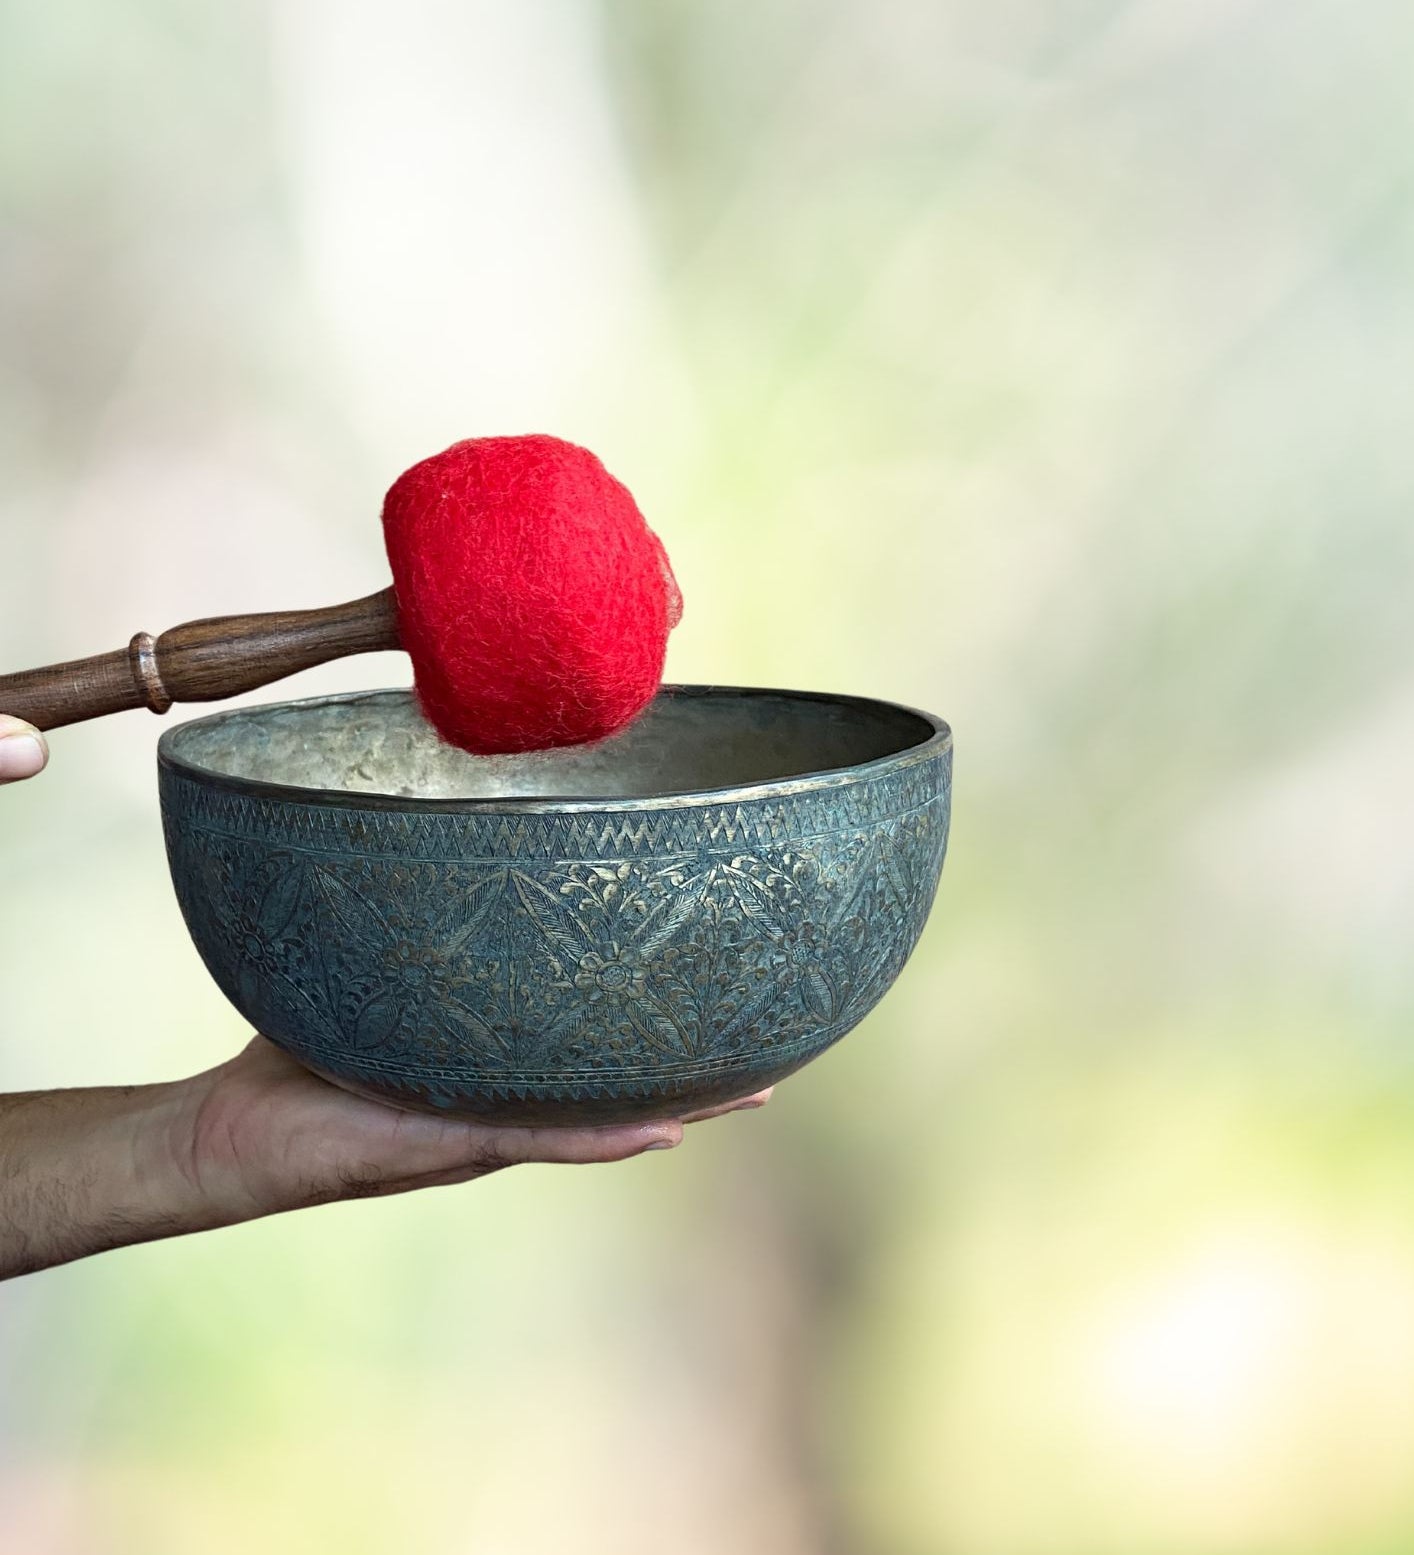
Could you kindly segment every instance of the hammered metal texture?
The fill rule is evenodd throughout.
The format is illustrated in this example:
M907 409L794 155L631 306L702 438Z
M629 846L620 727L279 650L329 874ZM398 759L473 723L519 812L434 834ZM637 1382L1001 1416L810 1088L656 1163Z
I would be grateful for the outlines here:
M175 892L195 943L217 984L246 1019L313 1070L355 1091L402 1106L514 1122L605 1122L668 1115L743 1095L783 1078L836 1042L873 1008L895 980L923 930L943 866L949 825L951 749L947 740L864 768L854 781L833 773L742 799L624 810L433 809L372 807L242 792L163 761L159 780Z

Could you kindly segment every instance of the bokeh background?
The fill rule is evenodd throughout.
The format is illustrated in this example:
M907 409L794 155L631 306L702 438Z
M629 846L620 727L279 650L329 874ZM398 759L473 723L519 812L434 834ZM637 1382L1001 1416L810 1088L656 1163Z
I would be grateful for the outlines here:
M595 1555L1381 1555L1414 1547L1414 442L1414 10L1392 0L756 0L749 6L666 0L292 0L212 6L177 0L0 2L0 662L10 669L107 648L196 615L330 603L384 586L377 506L402 467L467 434L547 429L589 444L631 485L672 552L688 598L670 677L819 688L898 698L952 719L958 755L953 848L930 931L890 1000L760 1114L697 1130L682 1151L596 1171L529 1168L464 1188L338 1207L99 1258L0 1290L0 1519L15 1555ZM10 1089L164 1079L221 1061L246 1037L187 944L164 870L147 714L57 734L50 774L0 797L0 1083ZM406 681L393 655L300 676L290 695Z

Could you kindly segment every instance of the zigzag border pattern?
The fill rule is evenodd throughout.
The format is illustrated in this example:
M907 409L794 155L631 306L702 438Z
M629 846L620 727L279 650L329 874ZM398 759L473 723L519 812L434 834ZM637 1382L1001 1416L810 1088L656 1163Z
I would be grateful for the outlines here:
M859 1023L855 1019L779 1046L753 1049L747 1054L671 1067L626 1066L602 1071L517 1071L513 1079L500 1072L376 1062L360 1055L355 1063L347 1049L303 1043L291 1051L298 1060L357 1084L387 1086L421 1096L438 1093L456 1097L461 1106L471 1098L539 1102L632 1100L680 1093L700 1082L733 1076L756 1077L792 1071L830 1048Z
M735 802L632 811L405 811L309 805L207 787L165 767L160 774L163 815L184 829L249 841L270 849L423 862L502 862L615 859L728 852L748 848L780 848L813 837L897 820L949 794L951 778L950 749L872 778Z
M847 1034L864 1017L858 1017L776 1046L759 1046L742 1053L691 1062L667 1061L660 1065L625 1064L604 1070L515 1070L515 1085L525 1088L525 1095L563 1094L568 1089L593 1094L616 1091L623 1086L638 1088L659 1084L672 1089L685 1083L735 1072L773 1068L829 1046ZM508 1084L504 1071L390 1062L359 1053L355 1069L347 1047L301 1041L298 1055L360 1075L372 1075L419 1085L445 1085L453 1088L490 1091Z

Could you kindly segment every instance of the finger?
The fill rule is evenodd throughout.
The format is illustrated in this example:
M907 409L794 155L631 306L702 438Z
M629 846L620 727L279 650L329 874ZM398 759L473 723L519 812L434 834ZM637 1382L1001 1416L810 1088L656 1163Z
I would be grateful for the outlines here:
M683 1116L681 1120L685 1125L708 1120L738 1111L759 1109L769 1101L773 1093L773 1088L768 1088L752 1095Z
M651 1150L672 1148L682 1142L683 1130L679 1120L664 1120L647 1123L589 1128L480 1128L472 1151L487 1171L525 1163L596 1164L628 1159Z
M682 1141L684 1125L737 1111L755 1109L765 1105L772 1095L772 1088L677 1119L641 1124L578 1129L495 1127L467 1124L466 1159L449 1171L438 1174L438 1182L460 1182L518 1164L602 1164L631 1158L651 1150L673 1148Z
M442 1122L435 1144L421 1137L420 1124L431 1124L433 1119L407 1117L404 1139L393 1160L384 1159L383 1174L394 1192L403 1187L462 1183L512 1166L533 1163L558 1164L603 1164L625 1160L652 1150L673 1148L682 1141L682 1124L676 1120L595 1128L528 1128Z
M42 734L30 724L6 715L0 715L0 785L33 777L43 770L48 760L48 748Z

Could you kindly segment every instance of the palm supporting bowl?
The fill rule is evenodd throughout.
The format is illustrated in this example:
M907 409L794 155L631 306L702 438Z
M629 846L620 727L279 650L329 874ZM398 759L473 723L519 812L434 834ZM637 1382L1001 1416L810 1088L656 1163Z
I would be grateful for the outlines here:
M598 745L516 757L471 757L438 742L407 691L376 692L233 710L171 729L158 746L161 802L173 882L191 937L216 983L246 1019L310 1069L346 1088L395 1105L511 1123L604 1123L671 1115L733 1099L780 1080L831 1046L874 1007L900 973L924 926L944 863L950 814L951 740L946 725L926 714L866 699L747 689L670 686L629 730Z

